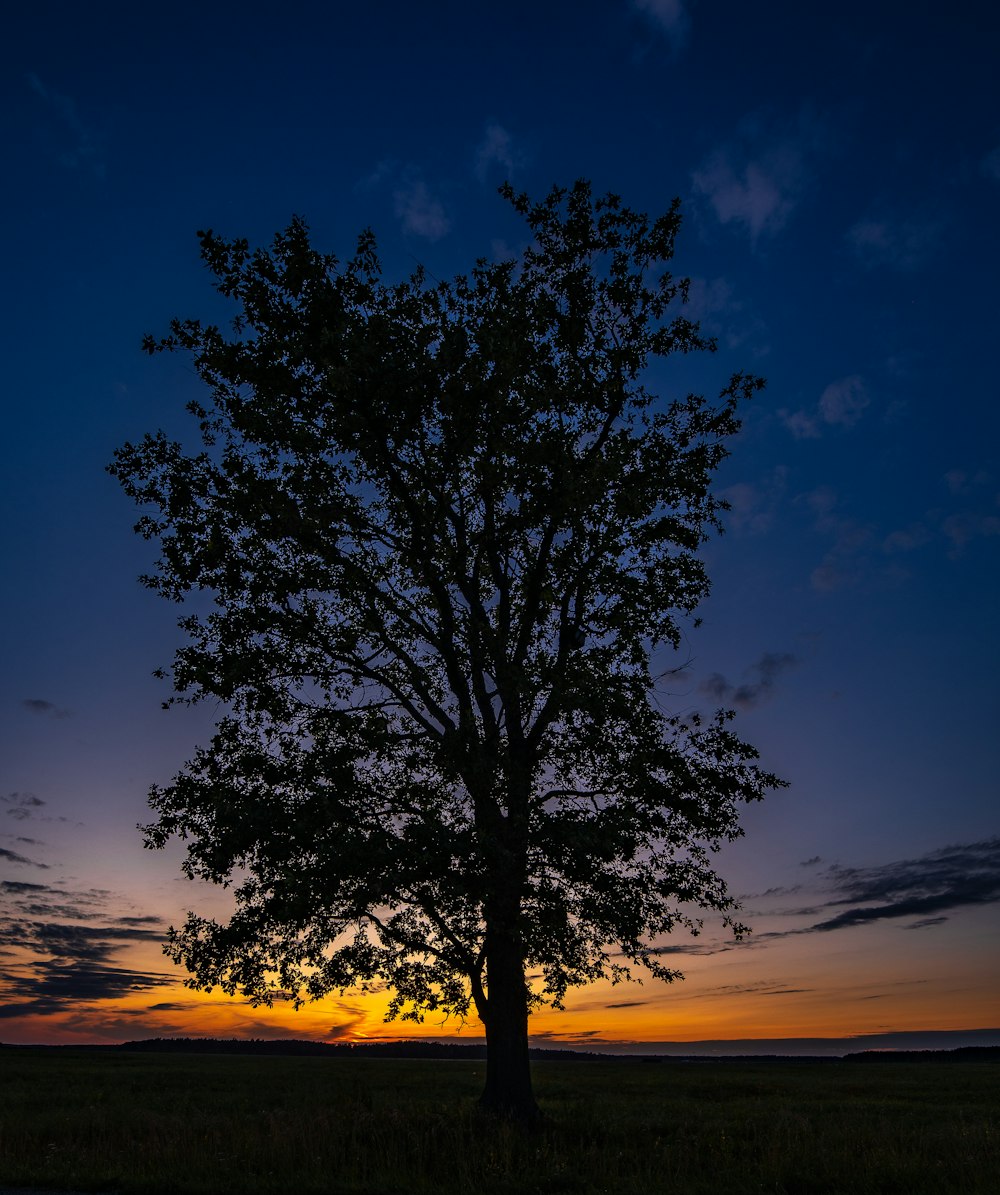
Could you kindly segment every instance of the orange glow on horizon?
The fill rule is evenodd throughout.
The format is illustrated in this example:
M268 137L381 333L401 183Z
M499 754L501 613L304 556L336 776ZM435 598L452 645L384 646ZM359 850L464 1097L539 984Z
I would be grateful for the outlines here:
M836 935L804 934L693 956L684 962L687 978L669 985L648 978L645 984L600 982L570 991L564 1009L543 1008L532 1014L528 1030L535 1042L587 1048L613 1047L617 1043L721 1041L747 1039L842 1038L887 1032L960 1031L997 1027L996 991L1000 989L1000 951L993 948L998 933L990 908L967 910L961 931L944 938L905 936L902 945L919 944L917 951L899 949L901 931L892 925L846 929ZM140 986L116 999L80 1000L62 1007L50 1000L48 1016L23 1002L23 1015L12 1015L17 1002L11 998L0 1032L0 1041L15 1044L113 1043L157 1037L298 1038L325 1042L483 1037L480 1020L428 1017L421 1023L383 1020L390 995L345 993L294 1009L288 1002L254 1009L245 999L184 988L184 972L166 963L155 940L124 948L111 966L164 981ZM32 978L39 957L18 948L6 962L5 977L15 991L18 978Z
M603 983L575 993L564 1010L545 1008L532 1013L528 1031L538 1044L558 1044L585 1049L620 1043L790 1038L836 1038L889 1031L960 1030L992 1026L996 1020L996 1004L983 991L969 991L964 998L943 1000L935 985L916 984L887 1010L883 1002L848 986L821 992L780 995L764 989L715 998L698 991L647 983L641 988L634 984L623 998L622 989ZM428 1018L422 1023L383 1020L387 996L333 996L296 1010L288 1004L255 1008L239 997L190 991L179 984L158 989L153 1000L148 992L80 1005L71 1011L9 1019L0 1039L11 1044L62 1044L109 1043L159 1037L280 1038L350 1042L448 1038L482 1038L484 1031L479 1019Z

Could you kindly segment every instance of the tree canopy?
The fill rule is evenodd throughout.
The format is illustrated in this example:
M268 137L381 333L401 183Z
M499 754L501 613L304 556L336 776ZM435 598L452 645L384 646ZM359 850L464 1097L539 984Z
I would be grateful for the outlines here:
M506 186L500 191L526 222L532 242L516 260L477 261L469 273L440 283L419 270L400 283L384 282L372 233L364 232L346 263L317 251L297 217L265 250L206 231L198 236L217 289L239 307L231 331L186 318L145 349L189 352L208 395L189 405L203 442L193 451L157 432L117 450L111 470L143 511L136 530L160 544L160 559L145 585L178 603L202 590L212 601L180 619L186 637L172 665L173 700L223 703L215 733L168 785L152 788L148 846L185 839L187 874L234 885L235 914L223 924L192 913L166 946L199 988L217 985L260 1002L388 986L390 1017L477 1013L485 1025L490 1059L484 1104L527 1117L534 1113L527 1068L527 1010L538 1002L560 1003L572 986L646 970L667 981L677 976L659 953L663 937L678 926L696 930L698 908L734 912L711 854L740 833L739 808L778 782L730 727L726 710L707 720L665 711L652 664L673 649L710 584L699 551L725 508L711 484L739 422L738 408L763 382L739 373L713 402L695 394L661 400L644 384L649 360L714 347L683 312L688 284L667 271L680 221L678 203L654 220L579 182L536 203Z

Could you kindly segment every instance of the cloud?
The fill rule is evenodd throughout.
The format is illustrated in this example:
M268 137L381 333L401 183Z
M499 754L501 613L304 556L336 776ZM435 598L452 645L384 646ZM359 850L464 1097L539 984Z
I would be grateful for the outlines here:
M725 523L738 533L761 534L769 530L786 491L788 470L785 466L777 466L759 483L739 482L720 490L720 495L730 507Z
M106 172L101 150L101 138L80 118L74 99L50 89L35 73L30 72L25 75L26 83L39 99L54 123L55 141L59 147L55 149L55 157L59 164L67 169L89 171L102 180Z
M774 235L784 227L795 205L794 172L790 163L777 170L772 164L753 161L741 165L726 151L718 151L693 176L694 188L707 198L719 222L725 225L732 223L743 225L755 244L763 234Z
M0 981L0 1003L3 1016L46 1015L73 1009L80 1002L113 999L131 992L176 983L173 976L134 970L117 964L114 956L135 943L161 943L166 926L159 917L118 912L115 894L103 889L71 890L60 884L3 881L0 885L0 948L14 948L21 957L28 951L29 959L7 969Z
M705 989L698 997L730 997L734 995L744 995L765 996L798 994L815 990L810 988L791 988L783 985L773 980L763 980L744 983L738 983L719 985Z
M55 816L43 815L39 811L45 807L47 802L32 793L14 791L0 797L0 805L6 806L5 815L20 821L30 820L44 822L58 822L67 823L71 820L64 816ZM18 841L38 845L43 845L32 838L19 838Z
M373 170L358 180L354 187L355 192L362 193L376 189L396 173L399 164L393 159L386 158L379 161Z
M822 862L822 857L819 855L815 855L806 860L800 862L799 866L804 867L810 867Z
M810 573L810 585L819 592L832 592L858 582L863 576L866 552L872 541L872 529L849 520L842 520L832 546L822 560Z
M732 285L722 277L707 279L699 277L692 277L689 283L685 314L691 319L701 322L715 315L741 309L743 305L735 300Z
M931 539L931 534L925 526L919 523L914 523L905 528L898 529L886 535L882 543L883 551L890 554L913 551L927 543Z
M41 869L49 870L49 865L37 862L17 853L4 848L0 848L0 860L5 860L10 863L32 866Z
M741 228L755 247L763 237L773 237L785 227L807 188L809 177L807 159L816 140L816 131L804 119L794 131L767 130L752 122L745 123L737 142L715 150L692 175L693 191L705 200L719 222Z
M833 539L820 564L811 571L810 582L813 588L821 592L829 592L856 582L862 575L862 566L869 561L870 551L877 538L872 527L837 514L838 496L830 487L821 486L813 490L796 496L794 502L806 504L815 515L814 529Z
M45 801L30 793L24 793L15 791L0 797L0 804L7 805L6 815L21 821L36 817L36 811L45 806Z
M801 410L793 412L783 409L778 410L779 418L796 439L818 438L826 427L852 428L858 421L871 402L864 379L857 375L850 375L829 384L823 391L814 410Z
M601 1036L604 1030L598 1029L582 1031L578 1030L560 1031L546 1031L536 1032L531 1035L531 1039L546 1040L555 1040L559 1039L571 1041L576 1040L585 1040L590 1041L594 1039L604 1040Z
M394 183L393 199L395 216L399 219L405 232L433 241L439 240L450 231L451 222L441 201L435 197L415 166L402 164L390 158L380 160L372 172L355 183L355 191L362 193L375 190L390 182Z
M883 551L888 554L909 552L935 541L946 545L950 559L960 558L972 541L1000 536L1000 493L994 492L993 476L985 469L970 470L955 468L944 473L942 480L952 499L961 501L966 509L943 510L939 506L926 511L922 519L887 534L882 543Z
M505 177L509 179L523 163L522 155L516 150L510 133L497 123L489 123L486 128L483 139L476 150L475 163L475 175L483 183L493 166L501 167Z
M820 436L819 422L814 414L810 414L803 410L791 412L783 408L778 410L778 415L785 426L796 439L814 439Z
M753 709L771 697L778 677L799 662L792 653L767 652L743 674L748 678L739 684L730 683L721 673L714 673L701 683L699 690L719 703L732 704L745 710Z
M29 948L40 954L45 954L64 961L105 961L120 950L124 944L140 941L159 943L163 938L162 922L158 930L113 924L93 925L68 924L52 921L11 920L0 931L0 942Z
M808 926L756 935L757 942L813 933L824 933L886 921L918 917L907 929L927 928L947 920L942 914L952 910L1000 903L1000 837L973 843L948 846L919 857L866 868L856 868L833 865L824 873L830 897L815 911L832 914Z
M1000 182L1000 145L985 155L982 160L981 165L984 174L988 177L996 181Z
M676 42L685 38L689 27L689 20L684 0L633 0L634 8L645 15L649 20Z
M450 221L441 202L432 196L426 184L422 180L416 179L402 185L394 192L394 210L405 231L432 241L438 241L449 232L451 225Z
M941 529L951 545L951 555L955 557L960 556L968 544L976 538L1000 536L1000 516L967 512L950 515L944 518L941 524Z
M22 707L33 713L43 716L50 716L62 719L70 716L70 710L58 708L53 702L40 698L26 698L21 701Z
M869 406L870 402L863 379L855 374L832 383L826 387L821 396L818 405L819 413L824 422L832 426L852 427L859 421L862 412Z
M337 1001L335 1006L339 1014L338 1020L328 1027L324 1039L328 1041L334 1041L353 1040L357 1035L357 1030L365 1025L369 1015L356 1005L345 1001Z
M135 992L166 986L176 982L175 976L100 965L95 962L75 960L69 963L58 960L34 962L30 974L8 975L3 1002L0 1006L0 1019L32 1015L52 1015L75 1007L84 1002L116 999Z
M722 940L713 943L705 942L666 944L655 947L649 953L658 956L686 955L697 956L709 956L725 952L733 948L737 943L732 940Z
M979 469L973 472L963 469L956 468L948 471L943 475L943 479L950 492L955 495L966 496L974 493L984 487L989 486L992 480L992 476L986 469Z
M919 268L932 256L940 243L943 226L941 218L918 216L907 218L863 219L852 226L846 234L846 241L862 265L872 268L889 266L903 271L909 271Z
M703 331L732 349L744 346L757 357L765 356L770 350L767 340L767 327L758 312L736 297L733 287L725 278L719 277L708 279L697 276L690 278L684 313L686 317L698 322Z

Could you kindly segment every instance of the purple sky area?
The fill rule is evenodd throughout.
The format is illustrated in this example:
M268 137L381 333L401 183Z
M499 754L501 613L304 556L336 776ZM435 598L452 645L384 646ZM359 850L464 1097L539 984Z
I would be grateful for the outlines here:
M680 195L685 216L676 269L692 276L692 311L720 341L717 356L658 369L653 388L713 391L737 367L769 378L719 479L732 504L727 534L707 548L714 588L700 631L691 630L671 700L680 711L734 705L741 730L792 785L746 817L747 837L721 860L757 935L735 950L719 932L675 942L688 983L577 993L563 1017L536 1023L551 1041L816 1037L1000 1027L997 600L1000 494L997 344L1000 196L999 17L991 5L644 0L328 5L38 5L8 14L0 57L5 158L3 518L0 721L0 1040L106 1039L205 1031L204 1005L185 1005L156 942L193 902L218 900L177 880L178 853L151 857L138 845L148 783L166 780L211 727L212 709L160 711L168 689L150 676L179 643L174 611L136 584L153 552L130 531L136 514L104 470L116 445L159 427L181 435L197 381L184 359L144 357L139 340L175 315L227 316L198 261L196 228L263 241L301 212L320 247L346 256L362 226L374 227L389 277L423 263L438 277L523 246L522 226L494 191L505 178L536 195L583 175L641 209L659 211ZM283 1032L334 1036L369 1015L343 1002L323 1022L282 1020ZM234 1031L271 1032L244 1009Z

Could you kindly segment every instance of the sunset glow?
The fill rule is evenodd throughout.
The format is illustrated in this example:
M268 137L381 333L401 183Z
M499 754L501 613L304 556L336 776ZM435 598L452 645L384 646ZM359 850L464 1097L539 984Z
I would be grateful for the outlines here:
M1000 1043L1000 829L997 736L1000 426L995 363L1000 155L994 32L945 12L877 5L596 3L573 4L313 6L308 34L292 19L271 28L231 5L204 6L191 21L65 5L58 23L19 9L5 49L7 288L3 461L3 647L0 656L0 1043L111 1043L161 1036L316 1039L482 1038L479 1021L384 1022L388 995L350 992L302 1007L253 1008L243 997L190 990L161 948L168 926L227 909L229 894L181 877L182 844L153 853L140 844L149 785L168 783L224 712L207 704L162 710L170 685L152 677L182 643L175 609L138 585L156 550L132 531L135 513L105 469L117 444L156 428L183 439L200 387L186 360L142 355L141 336L187 314L223 324L234 316L198 261L197 228L261 243L302 212L317 246L348 258L361 229L374 228L389 282L422 262L436 279L521 251L524 228L495 193L504 178L536 196L583 175L638 210L662 211L677 194L684 216L675 266L691 278L687 313L717 340L718 352L658 364L646 381L654 394L716 393L736 369L768 378L719 476L727 530L703 548L713 591L677 652L656 657L664 714L736 710L735 729L790 786L745 811L745 838L724 849L717 863L753 932L740 943L716 920L656 945L685 979L582 987L530 1018L535 1045L656 1051L660 1044L834 1039L840 1046Z

